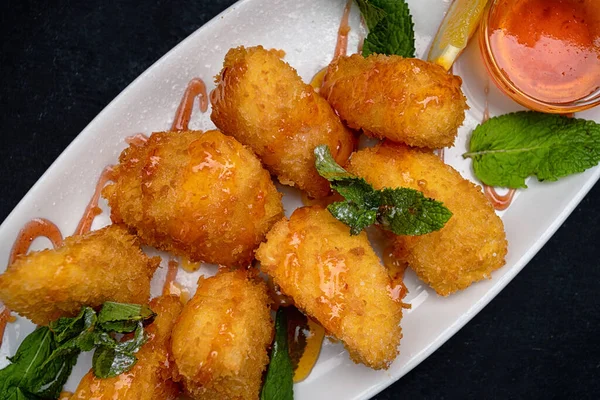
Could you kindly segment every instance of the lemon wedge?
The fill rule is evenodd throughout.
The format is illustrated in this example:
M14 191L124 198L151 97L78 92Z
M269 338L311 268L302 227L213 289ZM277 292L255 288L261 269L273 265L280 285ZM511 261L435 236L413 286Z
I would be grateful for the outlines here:
M428 55L428 61L435 63L443 67L448 71L456 59L464 49L478 25L483 13L487 0L454 0L444 18L438 30Z

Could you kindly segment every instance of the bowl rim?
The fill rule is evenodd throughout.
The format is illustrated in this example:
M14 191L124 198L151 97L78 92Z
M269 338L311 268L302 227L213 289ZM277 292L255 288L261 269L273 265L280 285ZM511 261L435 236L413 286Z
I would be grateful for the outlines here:
M583 111L590 108L600 105L600 87L585 97L569 102L549 102L541 100L528 94L523 91L506 76L496 61L492 49L490 42L489 21L493 8L501 1L507 0L489 0L485 8L479 27L479 46L482 58L487 71L492 80L501 91L523 106L532 110L550 113L557 113L566 114Z

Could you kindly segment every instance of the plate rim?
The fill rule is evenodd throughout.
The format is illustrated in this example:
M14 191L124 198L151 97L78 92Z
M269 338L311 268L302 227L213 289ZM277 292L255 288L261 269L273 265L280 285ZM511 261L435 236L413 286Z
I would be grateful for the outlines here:
M358 395L357 399L367 399L379 393L405 375L422 362L452 337L500 293L529 262L558 230L600 178L600 168L596 165L592 174L572 197L560 213L536 240L534 244L522 255L510 270L501 277L495 277L496 283L491 289L482 296L449 327L445 330L423 350L416 355L397 373L390 373L387 379L381 381ZM239 0L216 15L182 40L154 62L132 81L116 96L81 130L29 189L0 225L0 231L6 228L21 210L26 202L32 198L33 194L49 174L53 174L57 166L76 143L87 139L90 135L91 127L99 119L103 118L123 96L127 96L138 81L153 73L155 69L160 67L170 55L193 40L205 30L216 24L226 15L233 12L236 8L259 0Z

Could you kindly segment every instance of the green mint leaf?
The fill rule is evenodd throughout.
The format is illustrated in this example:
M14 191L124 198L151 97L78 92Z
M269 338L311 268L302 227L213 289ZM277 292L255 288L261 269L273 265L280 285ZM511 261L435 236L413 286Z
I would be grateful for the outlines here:
M7 397L2 397L3 399L12 400L38 400L39 398L38 396L32 395L28 393L24 393L21 389L17 387L11 386L5 394L0 390L0 394L3 394Z
M330 213L337 219L349 226L351 235L357 235L364 229L374 223L378 223L385 229L399 235L422 235L442 228L453 214L440 202L425 197L421 192L407 188L401 188L376 190L362 178L353 175L349 173L336 163L326 145L320 145L315 148L315 165L320 175L329 180L332 189L336 191L344 197L346 201L333 203L327 207Z
M356 0L356 2L364 19L369 30L372 30L379 22L385 18L386 12L381 8L374 5L372 1L366 0Z
M57 342L61 343L78 335L83 331L92 328L96 322L96 313L91 307L83 307L78 316L71 318L67 318L63 317L51 322L49 325L50 330L54 333L54 337Z
M347 200L353 202L362 207L377 208L379 204L378 193L362 178L357 177L349 173L339 165L335 161L329 150L328 145L321 145L316 147L314 151L315 157L315 166L320 175L326 179L331 183L331 188L340 194Z
M109 321L104 323L99 326L102 329L108 332L129 333L134 331L137 325L137 321Z
M28 389L33 393L44 399L49 398L57 398L60 394L64 385L68 379L74 366L76 363L79 352L76 352L58 359L56 359L50 363L44 363L41 368L40 375L34 384Z
M350 178L351 179L356 177L349 173L338 164L333 157L327 145L320 145L314 148L315 162L315 166L321 176L331 182L334 181Z
M366 182L363 178L355 177L347 178L331 181L331 188L337 192L349 201L353 202L362 207L367 208L377 208L380 202L379 193L373 189L371 185Z
M111 302L105 302L98 316L98 322L99 328L108 331L113 331L123 333L128 333L133 331L136 329L138 321L146 321L152 319L156 315L149 307L137 304L131 304Z
M77 356L59 358L50 363L45 363L57 346L53 333L48 327L42 327L37 329L25 338L17 350L16 355L10 358L11 364L0 371L0 398L28 399L47 398L57 398L75 363Z
M131 353L117 351L115 348L107 347L102 346L96 349L93 356L92 365L95 376L102 379L116 376L127 371L134 366L138 359Z
M600 161L600 124L591 121L529 111L522 111L491 118L474 130L470 140L469 151L462 156L472 158L475 175L486 185L493 186L515 188L526 187L525 180L528 176L536 176L539 181L547 180L554 181L561 177L580 172L597 165Z
M261 400L293 400L293 376L294 374L288 348L287 337L288 339L286 311L284 307L280 307L277 311L275 325L276 332L275 337L271 351L271 357L263 387L261 393Z
M147 340L142 324L156 315L146 306L107 302L103 307L99 316L91 307L83 307L78 315L72 318L60 318L50 323L48 327L38 328L24 339L14 356L8 359L12 362L0 372L0 399L42 399L58 397L74 366L81 351L89 351L96 348L95 363L99 365L100 377L115 376L130 369L137 360L134 355ZM126 328L128 333L135 331L133 338L123 342L117 342L108 332L123 332Z
M114 339L109 333L100 331L96 331L93 337L94 341L94 347L103 347L116 348L119 343L119 342Z
M103 378L113 377L127 371L134 366L137 361L135 354L147 340L142 321L138 321L133 338L123 342L118 342L111 340L105 338L105 344L98 346L94 354L92 366L96 377Z
M377 218L377 209L366 209L351 202L337 202L329 205L327 208L332 215L337 219L349 226L351 235L358 235L362 230L376 222Z
M363 0L358 3L369 29L369 33L365 39L363 46L363 56L367 56L374 53L378 54L393 55L398 55L404 57L415 57L415 43L414 26L408 5L404 0L373 0L369 1ZM364 5L360 3L367 3L368 7Z
M141 346L147 341L147 335L145 334L142 322L140 321L135 331L133 338L123 342L118 343L115 350L122 352L134 353L138 351Z
M382 227L400 235L422 235L442 228L450 218L452 214L441 202L425 197L422 192L413 189L407 188L390 189L386 188L381 191L382 205L378 217L378 221Z

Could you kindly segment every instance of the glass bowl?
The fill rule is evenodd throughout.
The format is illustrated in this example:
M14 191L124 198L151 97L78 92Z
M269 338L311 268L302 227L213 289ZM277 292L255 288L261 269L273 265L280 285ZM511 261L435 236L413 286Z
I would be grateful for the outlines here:
M496 85L506 94L518 103L530 109L548 113L554 113L567 114L582 111L598 105L600 105L600 87L590 88L590 93L584 97L579 98L575 100L566 102L552 102L543 100L535 97L527 93L521 88L516 85L499 65L494 53L494 49L491 42L492 29L491 22L493 16L498 16L498 13L512 12L515 10L510 5L522 0L490 0L484 12L479 29L479 43L484 63L489 74Z

